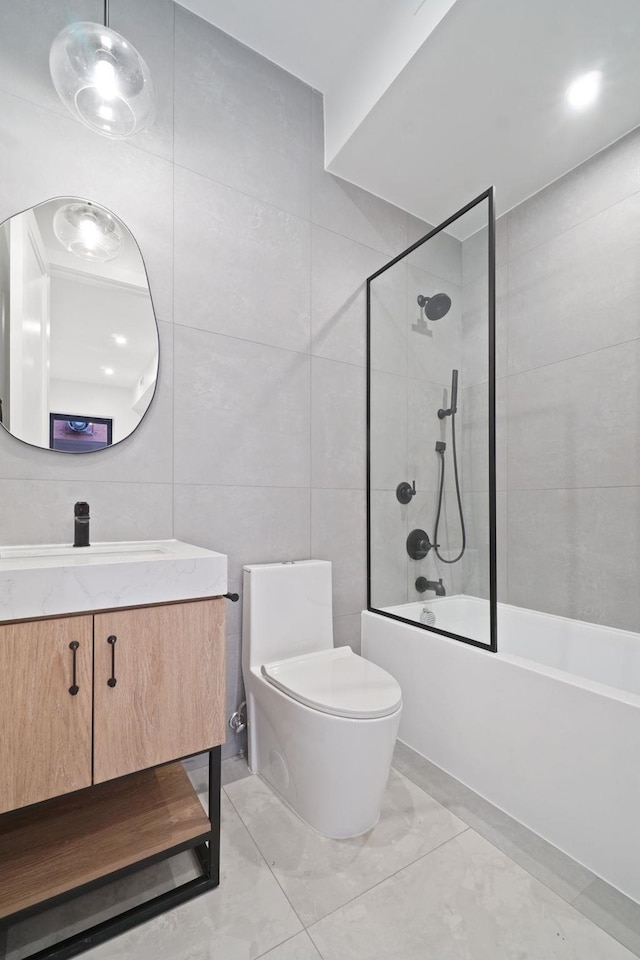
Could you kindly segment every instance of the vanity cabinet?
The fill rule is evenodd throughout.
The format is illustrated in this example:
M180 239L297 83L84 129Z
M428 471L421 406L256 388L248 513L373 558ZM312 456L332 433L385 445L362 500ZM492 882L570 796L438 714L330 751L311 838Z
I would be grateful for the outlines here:
M123 914L37 954L40 959L68 957L218 884L219 875L220 747L225 738L225 600L221 597L0 624L0 929L1 942L3 926L98 884L189 848L196 852L202 875ZM204 810L180 760L204 751L209 754L209 813Z
M184 756L202 752L224 741L225 680L224 663L224 599L213 600L103 613L94 617L94 783L99 783Z
M92 704L93 620L89 615L51 620L0 625L0 813L28 805L89 786L92 782Z
M224 599L214 599L106 612L83 616L0 625L0 656L3 667L0 678L0 813L41 801L206 750L223 742L225 696Z

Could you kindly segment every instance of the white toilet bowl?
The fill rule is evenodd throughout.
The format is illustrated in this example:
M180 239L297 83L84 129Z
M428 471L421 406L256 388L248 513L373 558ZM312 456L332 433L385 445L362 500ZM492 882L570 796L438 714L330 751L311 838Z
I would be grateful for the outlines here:
M401 693L399 685L385 670L353 653L349 647L333 648L330 562L313 560L282 564L249 565L244 568L243 673L247 697L250 770L261 775L304 821L327 837L344 838L364 833L376 824L388 776L401 713Z

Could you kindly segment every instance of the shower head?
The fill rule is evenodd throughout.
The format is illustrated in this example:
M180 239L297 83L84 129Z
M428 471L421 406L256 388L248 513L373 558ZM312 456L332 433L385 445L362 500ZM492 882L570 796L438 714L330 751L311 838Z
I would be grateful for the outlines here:
M447 294L439 293L429 297L422 295L418 295L417 300L418 305L425 310L426 318L432 321L437 321L447 314L451 306L451 299Z

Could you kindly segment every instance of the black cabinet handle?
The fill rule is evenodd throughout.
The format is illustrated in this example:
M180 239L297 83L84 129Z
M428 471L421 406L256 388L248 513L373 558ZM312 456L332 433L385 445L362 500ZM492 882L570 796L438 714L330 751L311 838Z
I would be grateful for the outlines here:
M107 680L107 685L112 688L116 686L117 681L115 675L115 644L118 638L114 635L110 635L107 639L107 641L111 646L112 656L111 677Z
M77 678L76 673L76 654L79 644L77 641L73 641L69 644L69 648L72 652L72 685L69 689L70 695L75 696L79 691L79 687L76 682Z
M223 596L233 602L237 602L239 598L239 594L237 593L225 593Z

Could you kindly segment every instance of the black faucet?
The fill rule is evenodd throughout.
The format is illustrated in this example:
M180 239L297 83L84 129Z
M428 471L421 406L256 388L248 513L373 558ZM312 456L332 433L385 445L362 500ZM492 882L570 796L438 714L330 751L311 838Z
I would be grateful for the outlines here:
M74 547L86 547L90 546L89 534L90 524L90 508L87 502L81 501L75 503L74 510Z
M433 590L437 596L446 596L446 591L441 578L437 581L431 581L422 576L416 579L415 586L418 592L422 593L428 590Z

